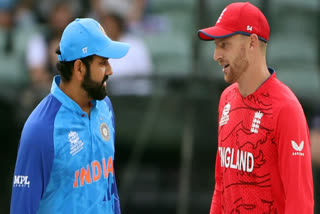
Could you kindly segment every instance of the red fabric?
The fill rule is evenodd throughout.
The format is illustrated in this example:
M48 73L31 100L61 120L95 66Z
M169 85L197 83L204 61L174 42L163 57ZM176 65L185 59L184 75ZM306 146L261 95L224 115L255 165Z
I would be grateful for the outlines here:
M268 22L262 12L256 7L248 2L244 3L242 2L238 2L234 3L228 5L222 12L215 25L215 26L203 29L199 31L199 37L204 40L212 40L215 38L223 37L236 32L242 32L250 34L256 34L268 42L269 38L270 28Z
M298 100L289 88L276 79L275 73L255 92L244 98L240 95L237 84L230 85L222 94L219 106L219 123L218 148L215 175L216 182L211 207L210 214L236 213L247 214L245 213L288 214L296 213L303 214L312 214L314 205L313 196L313 184L309 132L303 110Z

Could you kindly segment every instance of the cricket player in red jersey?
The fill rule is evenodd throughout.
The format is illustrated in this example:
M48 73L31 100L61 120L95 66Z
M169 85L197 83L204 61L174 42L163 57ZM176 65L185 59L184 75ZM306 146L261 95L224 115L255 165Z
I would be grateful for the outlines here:
M210 214L231 214L235 213L246 214L312 214L314 206L313 187L309 132L304 112L297 98L289 88L277 79L275 71L266 65L266 50L270 29L266 18L258 8L249 3L238 2L228 5L222 12L215 26L203 29L197 33L202 40L214 40L216 46L213 58L222 66L225 81L232 84L224 90L221 96L219 106L218 147L215 172L215 185Z

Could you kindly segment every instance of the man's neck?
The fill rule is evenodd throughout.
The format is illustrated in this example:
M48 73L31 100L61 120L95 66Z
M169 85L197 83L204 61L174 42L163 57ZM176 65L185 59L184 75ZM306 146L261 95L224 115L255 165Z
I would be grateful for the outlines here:
M89 98L87 94L81 87L74 84L69 83L65 83L61 81L59 85L59 87L63 92L80 106L80 108L90 116L91 103L91 99Z
M243 97L245 97L255 92L270 76L271 75L266 65L264 65L262 66L249 68L248 70L241 78L238 82L238 85L240 93Z

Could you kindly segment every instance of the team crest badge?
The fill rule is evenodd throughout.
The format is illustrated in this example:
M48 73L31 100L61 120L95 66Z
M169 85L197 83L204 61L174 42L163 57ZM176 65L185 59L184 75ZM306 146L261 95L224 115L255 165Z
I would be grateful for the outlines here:
M251 130L252 133L258 133L259 128L260 126L262 116L263 118L263 113L259 111L258 111L254 113L256 114L255 115L253 119Z
M109 128L106 123L102 123L100 126L100 132L104 140L108 141L110 138L110 133Z

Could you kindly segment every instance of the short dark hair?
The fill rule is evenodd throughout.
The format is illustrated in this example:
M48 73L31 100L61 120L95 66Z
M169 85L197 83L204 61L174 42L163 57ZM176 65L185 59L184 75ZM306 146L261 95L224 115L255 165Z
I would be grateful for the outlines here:
M56 66L61 76L61 80L65 82L69 82L71 80L73 67L75 62L75 60L71 61L61 61L57 62ZM90 63L91 63L93 59L93 55L79 59L85 64L87 70L91 69L90 68ZM61 55L60 47L58 47L56 51L57 54L60 55Z

